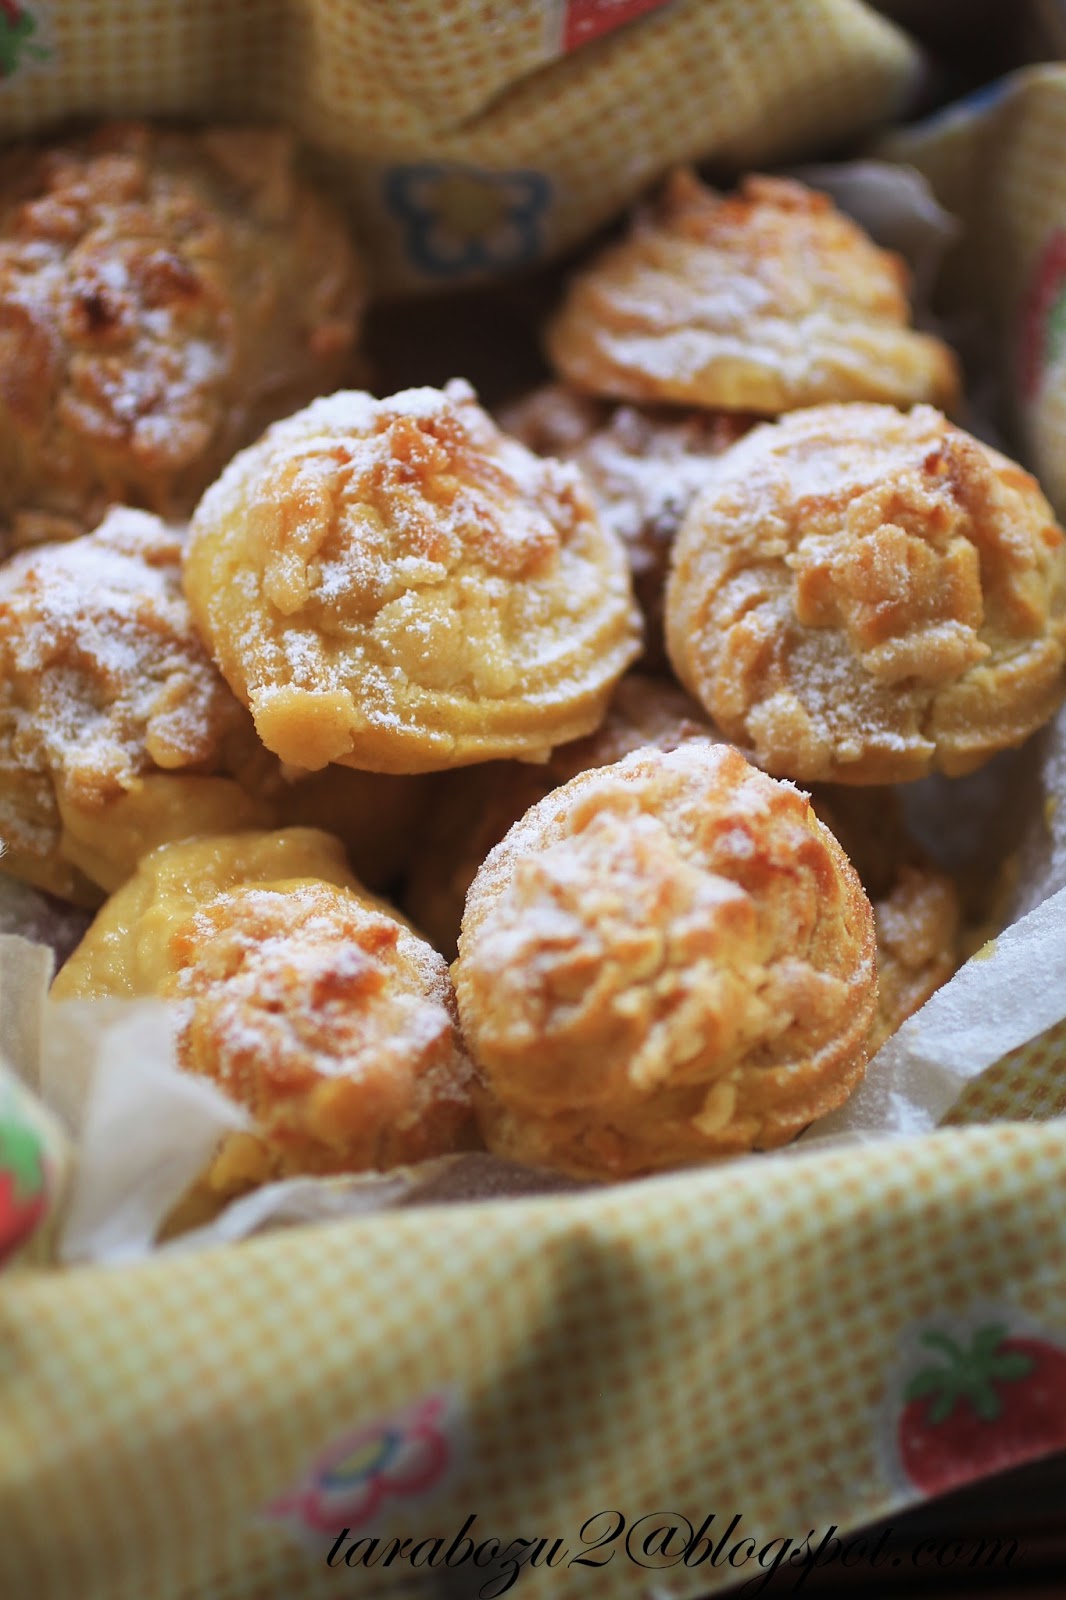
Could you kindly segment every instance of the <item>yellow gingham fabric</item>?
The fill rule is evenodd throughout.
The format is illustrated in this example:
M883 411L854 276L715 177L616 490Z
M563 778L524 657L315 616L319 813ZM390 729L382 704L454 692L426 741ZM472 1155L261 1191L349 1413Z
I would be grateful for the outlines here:
M1066 67L1056 63L1019 72L987 92L917 128L891 134L878 148L887 158L911 163L927 176L939 200L964 223L960 242L945 264L941 295L956 316L968 314L980 337L994 343L1002 380L998 401L1022 458L1037 475L1060 517L1066 517L1066 239Z
M39 42L49 53L0 84L0 135L35 130L76 113L284 119L312 151L352 207L385 289L396 289L447 280L538 259L570 244L614 213L672 161L710 154L737 168L789 157L890 118L904 103L918 71L915 50L892 26L855 0L674 0L564 55L566 0L279 0L55 0L48 6L25 0L40 17ZM387 192L393 172L429 162L416 202L458 242L483 239L485 259L454 271L412 242L412 219ZM515 175L533 171L545 186L527 199ZM507 223L514 206L522 213L517 236Z
M1066 1116L1066 1020L1011 1052L968 1085L944 1121L945 1126L1033 1118L1043 1120Z
M1066 1123L1032 1121L947 1129L918 1139L760 1159L586 1195L397 1212L123 1269L32 1270L0 1277L0 1596L17 1600L286 1600L410 1587L415 1572L328 1570L329 1537L306 1549L268 1509L299 1485L337 1437L445 1390L455 1413L454 1469L424 1510L392 1506L397 1532L452 1536L473 1510L482 1535L558 1538L578 1552L582 1522L611 1506L631 1520L669 1508L698 1526L710 1512L764 1542L863 1523L915 1499L894 1461L900 1352L917 1324L993 1306L1066 1346L1066 1254L1060 1194L1066 1177ZM558 250L611 214L668 162L698 153L737 167L784 158L862 130L904 103L916 68L911 47L856 0L677 0L571 54L561 54L564 5L412 0L58 0L34 6L42 55L0 83L0 129L11 135L81 112L285 117L314 148L351 202L389 288L421 281L400 223L383 202L382 174L427 159L447 168L453 230L488 216L476 177L535 168L551 185L537 251ZM1031 267L1066 213L1062 77L1046 68L1021 80L979 160L973 142L978 116L908 136L907 157L923 164L943 199L982 229L981 305L995 310L1007 358ZM1014 1053L966 1093L953 1121L1062 1113L1063 1025ZM522 1594L699 1595L753 1575L718 1565L648 1571L618 1551L606 1565L541 1568L522 1575ZM1048 440L1066 439L1066 419L1046 371L1021 420L1041 471L1056 472Z
M905 1501L887 1452L886 1404L901 1341L914 1322L995 1300L1066 1339L1066 1268L1061 1201L1066 1126L1050 1123L949 1130L904 1143L759 1160L585 1196L395 1213L136 1267L32 1274L0 1292L2 1593L28 1600L243 1600L376 1592L412 1580L409 1568L376 1573L326 1569L330 1536L312 1554L258 1515L337 1432L445 1384L457 1394L467 1431L466 1467L430 1513L398 1517L403 1534L453 1534L472 1510L484 1534L562 1537L576 1553L580 1525L595 1512L677 1510L697 1526L710 1510L765 1541L874 1519ZM655 1590L677 1596L713 1591L739 1575L720 1566L648 1572L619 1555L605 1566L530 1570L522 1591L603 1598Z

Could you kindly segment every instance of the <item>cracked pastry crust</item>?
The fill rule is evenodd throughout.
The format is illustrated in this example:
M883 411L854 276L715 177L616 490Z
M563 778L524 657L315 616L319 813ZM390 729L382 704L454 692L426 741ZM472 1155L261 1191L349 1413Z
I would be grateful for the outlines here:
M666 644L677 675L721 729L769 771L799 780L880 784L911 780L938 769L950 776L968 773L1002 749L1019 744L1054 713L1066 688L1066 544L1051 509L1031 475L923 405L904 415L887 406L855 405L811 408L759 427L718 460L712 481L692 505L675 544L666 597Z
M601 523L577 468L536 456L498 431L465 382L453 381L444 390L412 389L380 401L360 392L335 393L270 429L259 443L237 457L203 498L192 520L184 583L197 622L229 684L252 712L262 742L286 761L315 771L332 761L375 772L416 773L505 757L543 761L554 746L590 732L601 720L614 683L639 651L639 622L622 545Z
M662 618L664 590L671 546L690 503L709 478L712 461L749 429L754 419L736 414L686 411L663 407L615 406L577 394L560 385L549 383L500 413L501 426L536 452L576 462L592 491L603 521L622 541L629 560L636 595L645 619L644 663L649 671L666 667Z
M614 763L633 751L650 746L667 751L692 738L717 738L698 706L672 683L634 673L625 677L617 687L604 723L593 735L555 749L547 763L537 766L515 762L487 763L442 777L410 864L405 905L417 927L449 958L454 956L467 893L485 856L533 804L581 771Z
M363 273L339 215L295 173L292 140L281 130L234 127L181 131L138 123L111 123L82 138L11 150L0 159L0 529L14 546L70 537L91 528L113 501L142 506L169 518L184 517L230 456L268 423L346 378L364 301Z
M135 876L107 902L52 986L55 999L156 996L177 1004L179 1065L211 1080L252 1114L255 1129L227 1136L202 1182L217 1202L263 1181L294 1175L380 1170L444 1153L471 1142L470 1066L456 1029L454 993L443 960L388 907L365 892L349 872L340 843L318 830L298 829L223 835L160 847L142 861Z
M853 867L800 792L757 771L728 746L693 740L670 752L638 751L612 766L581 774L534 806L490 854L470 888L454 974L464 1035L481 1076L477 1110L487 1144L501 1155L578 1175L611 1180L681 1166L714 1156L779 1145L844 1100L862 1076L876 999L874 919Z
M925 401L951 410L960 389L955 357L939 339L911 330L906 268L900 257L880 249L825 196L789 179L746 177L737 193L724 196L704 186L689 169L673 172L654 206L638 215L629 234L574 277L562 308L548 328L547 347L552 366L574 387L599 396L775 415L790 409L835 401L866 400L905 405Z
M203 831L262 825L272 820L265 796L275 764L259 744L246 712L227 689L197 635L181 589L181 533L148 513L117 507L92 534L71 542L20 552L0 568L0 836L6 843L0 869L68 899L94 905L128 876L142 853L167 840Z

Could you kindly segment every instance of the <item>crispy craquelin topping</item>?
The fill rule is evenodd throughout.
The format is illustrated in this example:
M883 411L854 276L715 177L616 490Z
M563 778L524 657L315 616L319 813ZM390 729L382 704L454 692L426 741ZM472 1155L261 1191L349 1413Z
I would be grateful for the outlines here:
M258 444L235 459L201 502L192 523L184 577L190 604L226 679L252 711L262 741L286 761L314 770L332 761L376 771L419 772L507 756L543 760L554 745L587 733L599 723L614 683L639 650L639 630L623 549L601 525L577 469L538 457L500 433L466 384L456 380L444 390L414 389L381 401L359 392L336 393L270 429Z
M877 994L871 907L845 854L799 792L758 772L729 747L696 740L668 753L642 750L609 767L583 773L533 807L488 857L470 889L454 973L464 1035L483 1079L478 1112L488 1145L503 1155L585 1176L619 1178L783 1142L845 1099L862 1074Z
M1002 749L1019 744L1055 711L1066 687L1066 544L1047 502L1028 473L923 405L904 415L889 407L853 405L811 408L755 430L720 459L711 482L693 504L675 545L666 601L667 644L676 672L727 736L752 751L760 766L802 781L881 783L910 780L935 769L960 776Z
M734 195L723 196L706 187L688 170L678 170L668 180L656 204L639 214L626 240L607 249L573 279L565 303L548 331L548 352L554 366L574 387L595 395L774 415L793 408L844 400L886 401L904 405L925 400L951 408L959 390L954 356L939 339L910 330L906 267L898 256L879 249L855 223L837 211L829 197L789 180L751 175Z
M85 538L19 553L0 568L0 835L8 846L0 868L66 897L98 902L98 887L116 888L144 851L170 837L268 820L262 804L250 796L267 781L268 762L245 713L214 668L194 628L180 584L181 534L149 514L119 507Z
M200 493L234 452L270 421L343 380L351 357L364 297L362 273L340 218L295 172L291 137L279 130L218 127L190 132L113 122L82 138L10 150L0 161L0 528L15 545L67 537L93 527L111 502L124 501L172 518L188 515Z
M133 879L108 901L52 988L55 998L154 995L178 1003L180 1065L211 1079L253 1114L256 1132L227 1139L204 1182L219 1196L277 1176L387 1168L452 1150L470 1136L469 1069L456 1029L454 998L444 961L385 905L366 894L348 871L340 843L314 829L208 837L161 848L144 859Z

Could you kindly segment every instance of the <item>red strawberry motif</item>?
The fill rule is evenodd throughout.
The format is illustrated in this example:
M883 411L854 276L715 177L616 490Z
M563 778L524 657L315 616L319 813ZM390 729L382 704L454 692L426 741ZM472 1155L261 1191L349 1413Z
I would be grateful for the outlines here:
M45 1213L47 1206L44 1169L41 1147L35 1134L20 1121L0 1120L0 1265L28 1237Z
M563 51L569 52L606 34L642 15L662 7L668 0L567 0L563 36Z
M34 36L38 31L38 24L36 19L19 0L0 0L0 80L13 76L22 64L24 58L40 61L48 57L49 51L35 41Z
M1010 1336L1003 1324L978 1327L967 1347L941 1331L929 1330L920 1339L941 1358L918 1371L904 1390L906 1404L898 1423L899 1457L907 1478L926 1495L931 1496L1066 1447L1066 1351L1038 1337Z

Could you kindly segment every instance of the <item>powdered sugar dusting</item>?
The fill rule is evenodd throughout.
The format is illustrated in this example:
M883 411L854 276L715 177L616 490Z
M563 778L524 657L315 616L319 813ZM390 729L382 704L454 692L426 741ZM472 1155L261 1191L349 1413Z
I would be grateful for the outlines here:
M244 682L264 742L298 764L316 765L343 752L335 719L316 747L289 745L288 690L329 697L329 717L337 719L338 696L350 696L353 737L404 730L429 742L431 765L451 758L450 701L473 702L485 709L485 724L473 734L482 756L557 742L587 729L594 711L575 727L570 705L590 706L589 694L604 694L635 651L635 621L622 548L601 525L577 467L543 459L500 433L462 380L441 390L415 388L379 402L359 392L332 395L270 430L260 445L238 456L201 503L191 529L187 588L218 653ZM559 733L502 731L518 699L526 707L555 700L564 711ZM241 605L233 605L234 573L240 573ZM492 719L502 727L494 753Z
M470 1069L456 1033L453 995L443 959L385 910L334 884L309 879L283 883L239 884L209 896L171 942L186 954L168 989L186 1008L181 1050L186 1065L211 1077L255 1113L278 1162L306 1163L309 1170L352 1170L426 1156L451 1148L468 1114ZM315 1100L327 1085L343 1086L335 1127L323 1121Z
M354 338L363 293L346 229L294 172L292 142L269 131L185 130L115 122L32 151L22 147L0 172L0 293L7 331L2 357L6 425L12 437L0 491L0 515L16 545L69 536L92 526L112 499L124 497L166 515L187 515L199 493L234 451L270 419L338 380ZM247 146L238 169L231 158L236 136Z
M462 1023L487 1081L489 1147L574 1172L617 1178L783 1141L844 1098L861 1074L876 997L874 921L853 869L799 793L755 770L732 748L694 739L669 752L641 750L614 765L581 774L534 806L489 856L469 891L455 972Z
M23 786L38 781L38 802L51 783L82 804L100 804L149 770L202 767L218 756L222 741L235 727L241 714L196 636L180 587L180 534L147 514L119 508L92 535L73 542L18 555L0 570L0 656L3 672L0 760L7 773L4 824L13 842L40 852L56 827L53 805L38 806L37 824L19 796Z
M893 783L921 776L935 764L948 773L962 774L1032 730L1051 710L1066 648L1066 554L1049 508L1031 478L924 405L905 415L886 405L815 406L756 429L722 458L690 509L676 543L667 599L668 636L675 669L727 734L753 750L768 770L814 779Z

